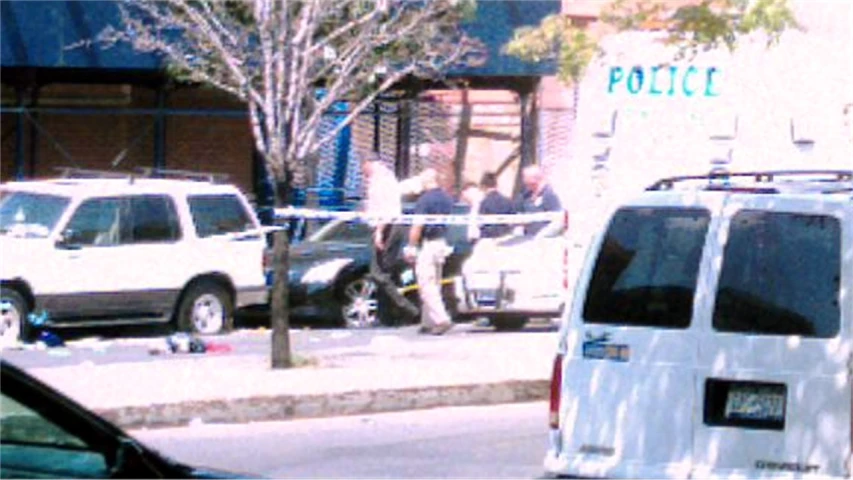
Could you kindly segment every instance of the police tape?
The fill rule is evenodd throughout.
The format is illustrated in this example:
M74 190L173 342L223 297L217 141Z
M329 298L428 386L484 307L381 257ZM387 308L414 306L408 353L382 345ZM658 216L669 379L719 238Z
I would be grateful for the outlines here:
M532 223L562 221L568 221L567 211L508 214L477 214L463 213L442 215L424 214L380 215L362 212L344 211L335 211L294 207L286 207L273 210L275 217L279 219L309 219L359 221L372 224L437 225L522 225Z

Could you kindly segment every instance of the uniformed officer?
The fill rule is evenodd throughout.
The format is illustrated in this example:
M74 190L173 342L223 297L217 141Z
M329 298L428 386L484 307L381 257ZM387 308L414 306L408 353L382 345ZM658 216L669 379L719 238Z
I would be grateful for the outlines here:
M484 194L483 198L479 205L479 214L486 215L498 214L503 215L508 215L516 213L515 207L512 201L497 190L497 176L493 173L487 172L481 177L480 187ZM480 238L494 238L504 236L508 234L512 231L512 225L506 224L483 224L480 230Z
M522 172L522 179L524 186L519 211L523 213L548 212L557 212L562 210L561 202L551 187L546 181L543 173L539 167L535 165L531 165L524 168ZM547 221L530 223L524 226L524 234L532 237L549 224Z
M419 286L418 290L421 302L421 332L442 335L451 328L453 324L444 304L441 291L442 270L445 259L450 252L446 239L446 226L441 224L414 224L410 230L406 256L410 261L414 260L416 277ZM427 168L420 174L423 190L415 205L414 212L418 214L448 215L452 213L453 198L439 186L437 171Z

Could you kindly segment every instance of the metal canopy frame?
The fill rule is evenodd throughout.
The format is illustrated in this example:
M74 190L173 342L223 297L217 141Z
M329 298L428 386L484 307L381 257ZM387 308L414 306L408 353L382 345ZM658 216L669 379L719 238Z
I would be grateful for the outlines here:
M23 68L4 68L2 82L16 87L18 98L15 106L0 106L0 113L16 115L15 162L15 179L26 179L25 136L25 125L30 124L30 170L34 171L37 162L35 145L38 134L45 135L63 156L75 163L68 153L38 122L38 115L75 115L86 116L109 115L149 116L154 121L138 135L118 154L113 164L120 160L153 129L154 133L152 168L166 169L166 124L169 117L197 117L244 118L248 115L244 108L174 108L166 106L168 93L172 85L164 72L152 71L51 68L47 69ZM520 134L520 167L537 163L537 125L538 107L535 94L541 81L540 76L472 76L468 77L448 77L439 81L426 81L412 77L405 79L379 101L399 103L396 154L396 172L401 177L410 175L410 163L412 118L411 103L421 92L432 89L447 89L461 86L470 89L506 90L515 92L519 97L521 123ZM99 84L122 83L156 90L156 107L58 107L38 105L38 91L43 86L56 83ZM335 187L342 187L345 180L349 153L346 148L339 148L336 155ZM382 112L377 109L364 115L373 115L375 129L379 128ZM250 164L254 177L265 175L266 171ZM373 151L380 152L380 136L374 136ZM339 109L328 112L331 116L346 116L346 111ZM267 180L255 178L254 185L256 192ZM521 187L521 167L515 182L516 190ZM351 132L342 132L343 137Z

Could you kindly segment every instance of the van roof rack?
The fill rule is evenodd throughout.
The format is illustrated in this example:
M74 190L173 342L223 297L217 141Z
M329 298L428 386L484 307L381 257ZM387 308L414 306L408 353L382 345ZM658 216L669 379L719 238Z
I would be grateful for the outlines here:
M150 178L160 178L183 179L189 180L204 181L212 183L220 183L227 182L230 177L228 174L221 173L168 169L144 167L139 167L136 170L141 177Z
M60 171L60 178L75 178L79 179L84 178L131 178L138 176L132 172L113 170L90 169L75 167L55 167L55 170Z
M677 176L662 179L645 189L649 191L673 190L677 183L696 181L708 181L703 186L705 190L759 193L779 193L779 187L786 187L793 190L797 187L804 192L829 194L836 193L853 192L853 170L787 170L736 172L730 172L723 170L718 170L702 175ZM744 180L735 184L734 180Z

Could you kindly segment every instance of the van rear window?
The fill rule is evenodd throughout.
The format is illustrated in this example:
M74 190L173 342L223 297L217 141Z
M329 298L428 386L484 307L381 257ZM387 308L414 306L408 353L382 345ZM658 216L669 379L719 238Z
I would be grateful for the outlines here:
M583 315L585 322L618 325L667 328L685 328L689 326L692 313L694 294L703 247L710 220L710 211L699 208L654 207L650 208L624 208L617 211L611 220L595 265L587 294Z
M838 334L840 323L840 296L841 240L840 223L837 218L825 215L743 210L733 217L724 253L713 318L713 326L717 331L772 335L799 335L812 337L831 338Z

